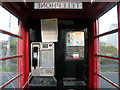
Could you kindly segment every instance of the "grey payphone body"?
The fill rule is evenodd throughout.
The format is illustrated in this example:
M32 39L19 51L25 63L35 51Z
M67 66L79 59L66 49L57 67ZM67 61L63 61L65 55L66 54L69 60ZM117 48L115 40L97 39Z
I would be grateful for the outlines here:
M55 67L54 58L54 43L50 42L51 43L45 42L32 42L31 45L31 70L32 76L54 76L54 65Z

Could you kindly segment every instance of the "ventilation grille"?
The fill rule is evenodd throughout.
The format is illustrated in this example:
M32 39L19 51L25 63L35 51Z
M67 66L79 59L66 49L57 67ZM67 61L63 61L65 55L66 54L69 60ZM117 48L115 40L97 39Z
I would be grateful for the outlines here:
M41 75L44 76L53 76L54 74L53 69L51 68L46 68L48 69L44 68L44 70L42 67L42 71Z

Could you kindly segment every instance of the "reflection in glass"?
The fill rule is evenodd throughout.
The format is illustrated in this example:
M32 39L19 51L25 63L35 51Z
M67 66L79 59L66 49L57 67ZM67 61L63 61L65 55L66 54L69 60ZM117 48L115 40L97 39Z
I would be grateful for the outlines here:
M18 44L17 46L18 41L18 38L7 35L0 33L0 58L3 58L15 55L17 55L17 48Z
M0 7L0 29L10 32L14 34L18 34L18 18L17 18L5 9L1 6Z
M104 79L100 78L100 86L101 90L103 90L104 87L105 89L106 90L108 88L110 88L110 90L114 90L115 89L116 90L118 89L106 81ZM112 89L113 87L114 89Z
M2 70L0 73L0 77L2 78L2 82L0 82L0 84L1 84L9 80L15 76L16 76L18 72L17 69L17 62L19 61L18 58L14 58L12 59L11 59L0 61Z
M107 77L116 83L119 84L119 60L113 59L111 59L102 57L98 60L101 60L99 61L100 65L99 63L100 67L100 74L101 74Z
M2 82L2 62L0 60L0 86Z
M14 90L15 89L16 90L16 89L20 90L17 88L22 88L21 81L22 83L21 79L22 81L22 76L20 76L20 77L16 79L9 84L3 88L3 90L7 88L10 89L10 88Z
M118 49L118 33L113 33L115 34L111 34L104 36L103 36L99 38L100 44L100 52L98 53L97 51L98 54L103 55L115 57L118 57L118 52L119 54Z
M117 10L117 4L116 6L102 16L98 19L99 21L99 34L100 34L113 30L118 28L118 23Z

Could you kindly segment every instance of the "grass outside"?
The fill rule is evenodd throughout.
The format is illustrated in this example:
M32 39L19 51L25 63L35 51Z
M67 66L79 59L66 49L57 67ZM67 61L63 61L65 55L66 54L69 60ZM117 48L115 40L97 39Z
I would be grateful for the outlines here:
M17 72L17 66L6 66L8 67L5 66L1 66L2 70L1 68L2 72Z
M101 60L101 64L119 64L119 61L117 60L105 58L102 58Z
M119 72L119 68L117 67L101 67L101 72Z

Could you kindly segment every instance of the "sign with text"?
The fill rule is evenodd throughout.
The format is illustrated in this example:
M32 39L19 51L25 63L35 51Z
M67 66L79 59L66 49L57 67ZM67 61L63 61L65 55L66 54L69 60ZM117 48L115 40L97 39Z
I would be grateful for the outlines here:
M67 32L66 35L67 35L66 40L66 46L84 46L85 42L83 41L85 41L84 38L84 32L82 31L73 31L71 32Z
M41 19L41 30L42 38L42 42L57 42L58 40L58 25L57 18L53 19Z
M83 9L82 3L80 3L78 2L79 3L74 2L76 3L72 2L40 2L38 3L34 3L34 9Z
M73 53L73 59L79 59L79 53Z

